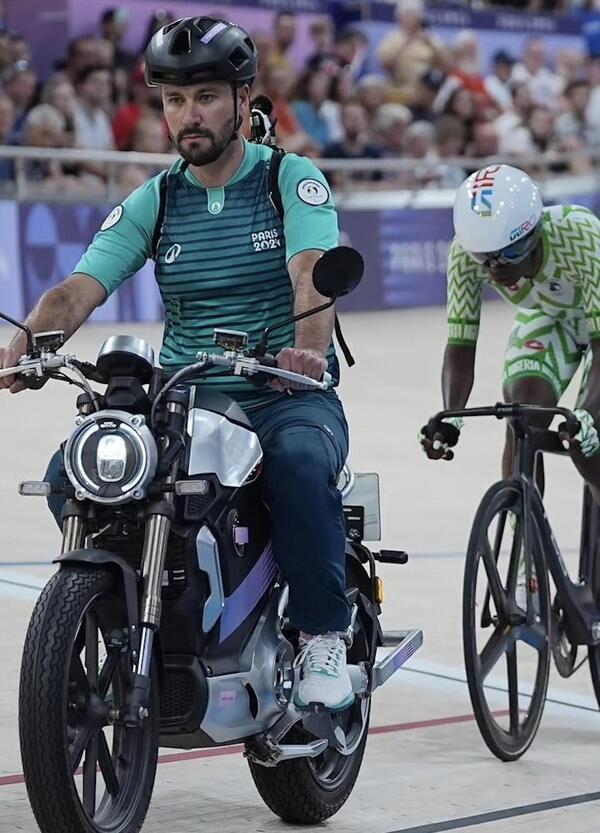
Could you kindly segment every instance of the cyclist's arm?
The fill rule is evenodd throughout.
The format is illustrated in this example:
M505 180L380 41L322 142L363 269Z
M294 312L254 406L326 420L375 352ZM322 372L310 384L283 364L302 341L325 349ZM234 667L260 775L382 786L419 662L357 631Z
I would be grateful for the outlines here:
M476 346L478 337L483 281L478 265L454 242L451 247L448 262L448 294L447 305L448 327L448 340L444 356L442 375L442 390L444 407L448 409L459 409L465 407L473 387Z
M279 183L284 211L284 229L288 269L294 292L294 313L298 314L323 303L327 300L317 292L312 283L312 272L314 265L323 252L335 247L338 243L339 233L336 212L328 184L323 175L309 159L287 153L282 162L279 174ZM299 349L314 350L325 355L331 342L334 317L333 308L297 323L295 345Z
M585 397L579 406L590 413L598 425L600 425L600 336L590 341L590 349L592 352L592 361L587 382Z
M584 399L579 406L591 414L597 424L600 424L600 220L589 210L575 207L562 222L566 223L572 218L576 228L580 249L575 251L573 257L581 260L583 273L582 282L582 292L585 318L592 354L592 361Z

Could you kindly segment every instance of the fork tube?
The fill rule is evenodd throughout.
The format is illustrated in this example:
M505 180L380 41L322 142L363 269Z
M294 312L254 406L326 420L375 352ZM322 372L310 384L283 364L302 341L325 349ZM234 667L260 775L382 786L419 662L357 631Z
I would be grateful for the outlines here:
M151 507L147 518L142 559L142 569L143 585L141 611L141 634L140 653L135 672L148 677L150 667L154 635L160 624L162 608L162 581L167 552L168 541L174 514L174 493L166 491L163 495L161 501ZM176 481L179 461L175 461L165 483L169 485ZM171 402L166 405L169 412L183 414L186 410L180 403ZM165 447L169 440L165 439Z
M62 554L81 548L84 542L85 525L83 517L72 515L64 519L63 526Z
M535 619L535 614L531 592L532 572L531 528L532 518L532 491L534 487L535 459L535 451L531 448L530 435L526 434L519 438L518 461L519 465L520 479L523 492L523 514L522 545L525 561L525 566L527 610L527 622L530 626Z

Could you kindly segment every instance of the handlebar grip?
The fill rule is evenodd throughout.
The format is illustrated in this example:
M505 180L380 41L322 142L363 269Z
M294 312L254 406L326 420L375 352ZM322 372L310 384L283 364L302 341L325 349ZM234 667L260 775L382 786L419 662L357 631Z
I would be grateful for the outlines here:
M565 422L559 427L559 431L561 429L568 434L571 439L575 437L579 431L581 427L581 423L574 414L569 414L571 415L565 417Z

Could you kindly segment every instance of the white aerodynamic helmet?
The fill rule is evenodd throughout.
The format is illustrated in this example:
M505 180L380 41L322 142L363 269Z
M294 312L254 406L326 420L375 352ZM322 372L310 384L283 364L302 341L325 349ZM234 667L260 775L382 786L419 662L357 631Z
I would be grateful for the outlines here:
M454 228L457 242L478 261L487 265L517 263L522 260L533 250L540 236L543 206L538 187L526 173L516 168L502 164L488 166L477 171L468 177L458 189L453 211Z

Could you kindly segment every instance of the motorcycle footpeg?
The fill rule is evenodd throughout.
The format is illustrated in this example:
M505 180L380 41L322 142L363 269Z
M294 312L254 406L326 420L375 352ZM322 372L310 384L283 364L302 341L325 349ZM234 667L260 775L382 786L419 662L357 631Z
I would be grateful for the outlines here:
M397 646L383 659L374 665L372 671L372 678L371 693L379 687L385 683L396 671L404 665L407 661L421 646L423 642L423 634L421 630L416 629L404 633L400 642L391 642ZM391 644L386 641L384 635L384 644Z
M281 761L303 758L315 758L324 752L328 746L328 741L324 739L318 739L306 744L281 744L274 742L265 735L247 744L244 756L254 762L263 766L272 767L277 766Z
M409 559L408 555L405 551L387 550L382 550L379 552L373 554L376 561L382 563L386 563L403 565L407 563Z

